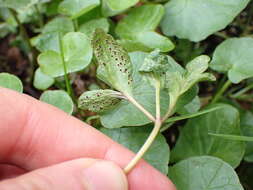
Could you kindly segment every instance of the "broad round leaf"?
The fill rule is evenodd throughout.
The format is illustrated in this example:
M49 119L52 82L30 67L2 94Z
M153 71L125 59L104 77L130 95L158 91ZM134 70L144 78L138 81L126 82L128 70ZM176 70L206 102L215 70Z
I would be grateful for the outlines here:
M250 0L226 0L222 1L218 0L190 0L192 1L184 0L170 0L165 6L165 15L163 19L161 24L162 30L166 35L171 36L175 35L179 38L185 38L195 42L200 41L204 39L210 35L226 27L246 6Z
M0 73L0 87L8 88L19 92L23 92L23 87L22 83L20 79L14 75L7 73Z
M75 31L74 30L73 22L68 18L62 17L56 17L56 18L47 23L44 27L41 34L37 36L32 38L31 41L32 45L36 47L39 51L43 52L47 50L52 50L58 52L60 52L59 38L58 34L63 35L69 32Z
M232 166L234 167L238 166L243 157L245 150L245 146L244 142L230 140L226 140L218 137L214 137L208 134L209 133L229 134L234 135L241 135L239 121L239 112L233 107L229 105L224 104L222 108L214 111L197 117L189 120L180 133L179 139L178 139L174 149L173 148L171 158L173 162L174 162L194 156L205 155L209 155L221 158Z
M6 7L14 9L17 11L24 11L30 7L38 2L38 0L0 0L0 7Z
M70 32L65 35L62 40L63 50L63 55L57 52L53 51L46 51L40 54L38 58L38 62L42 71L43 72L48 75L52 77L64 76L64 67L61 56L63 56L66 65L67 73L69 73L79 71L83 69L88 66L91 60L92 56L92 49L90 43L90 41L86 35L82 33L78 32Z
M50 90L46 91L41 95L40 100L47 103L52 105L64 111L69 114L72 114L74 106L72 99L70 97L65 91L61 90Z
M115 11L121 11L126 9L136 4L139 0L125 0L120 2L117 0L102 0L107 4L109 8Z
M228 39L226 40L217 47L214 52L213 59L210 66L213 69L220 72L227 72L229 80L234 83L238 83L245 79L252 77L253 77L253 38L245 37L241 37L243 38L234 38Z
M72 19L74 19L86 13L94 8L100 4L100 1L98 0L63 0L65 1L61 2L58 8L59 13L65 14L71 16Z
M208 156L201 156L199 157L192 157L182 161L178 163L169 169L169 176L172 181L176 186L178 190L244 190L240 183L239 179L236 173L230 165L220 159L214 157Z
M101 131L117 142L136 153L137 153L148 137L151 131L151 126L146 126L148 127L133 127L117 129L110 129L102 128ZM169 157L170 153L168 143L167 145L166 140L160 133L144 156L144 159L160 171L166 175L168 173L168 169Z
M93 19L87 22L86 22L79 27L79 31L87 35L88 35L91 39L92 35L97 28L101 28L102 29L107 33L109 30L110 25L107 19L105 18L101 18L97 19Z
M33 83L34 87L40 90L45 90L50 87L50 86L54 84L54 78L51 77L43 73L39 67L35 72L34 79Z
M123 44L125 48L132 51L139 50L146 51L158 48L163 52L171 51L174 47L173 43L167 38L159 34L154 31L158 25L164 13L164 9L162 5L144 5L131 10L128 15L119 22L116 28L116 34L119 35L122 40L121 44Z
M245 112L246 113L241 114L241 125L242 133L244 136L248 136L253 137L253 113L249 111ZM244 160L246 160L248 162L253 162L253 142L246 142L246 152L245 150Z

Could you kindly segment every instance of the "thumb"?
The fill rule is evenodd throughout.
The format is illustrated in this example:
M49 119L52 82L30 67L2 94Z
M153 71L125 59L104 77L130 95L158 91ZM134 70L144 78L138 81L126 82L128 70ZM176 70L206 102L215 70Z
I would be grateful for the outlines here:
M75 189L76 190L127 190L127 181L126 177L121 169L116 165L111 162L102 160L90 159L79 159L65 162L45 168L40 169L27 173L16 178L10 179L0 182L0 189L3 190L63 190Z

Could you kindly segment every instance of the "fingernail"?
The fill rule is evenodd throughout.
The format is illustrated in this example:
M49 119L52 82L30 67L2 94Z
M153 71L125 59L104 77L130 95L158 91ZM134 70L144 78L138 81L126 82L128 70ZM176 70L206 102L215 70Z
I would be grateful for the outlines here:
M85 169L83 173L84 175L84 183L88 190L128 190L127 179L121 168L111 162L107 161L97 161L89 167Z

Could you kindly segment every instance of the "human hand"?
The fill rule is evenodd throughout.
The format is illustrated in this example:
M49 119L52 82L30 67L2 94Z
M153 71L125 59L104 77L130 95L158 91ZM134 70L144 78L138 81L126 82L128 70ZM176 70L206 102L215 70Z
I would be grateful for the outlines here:
M151 166L142 160L126 177L121 168L125 166L133 157L133 153L110 139L95 129L73 117L69 116L60 110L54 107L36 100L28 96L6 89L0 88L0 190L7 190L62 190L120 190L175 190L173 184L163 175Z

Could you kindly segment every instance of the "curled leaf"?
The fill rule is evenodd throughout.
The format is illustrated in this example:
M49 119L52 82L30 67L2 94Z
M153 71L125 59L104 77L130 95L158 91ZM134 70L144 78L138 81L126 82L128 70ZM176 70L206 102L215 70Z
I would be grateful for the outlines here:
M163 88L165 79L165 74L166 72L169 68L167 57L166 55L162 55L159 50L156 50L152 52L144 59L144 62L140 68L139 70L142 75L144 75L144 79L147 79L150 83L151 85L155 86L155 81L158 80L161 82L161 88Z
M109 85L118 90L125 93L131 94L132 88L131 89L132 77L132 67L130 59L128 53L115 41L111 35L107 34L101 29L96 29L96 30L93 36L92 43L92 44L96 58L99 64L100 69L99 70L103 73L99 73L104 77L102 77Z
M120 102L121 94L119 92L111 90L91 90L93 91L88 91L83 93L79 98L78 105L81 109L86 109L95 112L100 112L108 110Z

